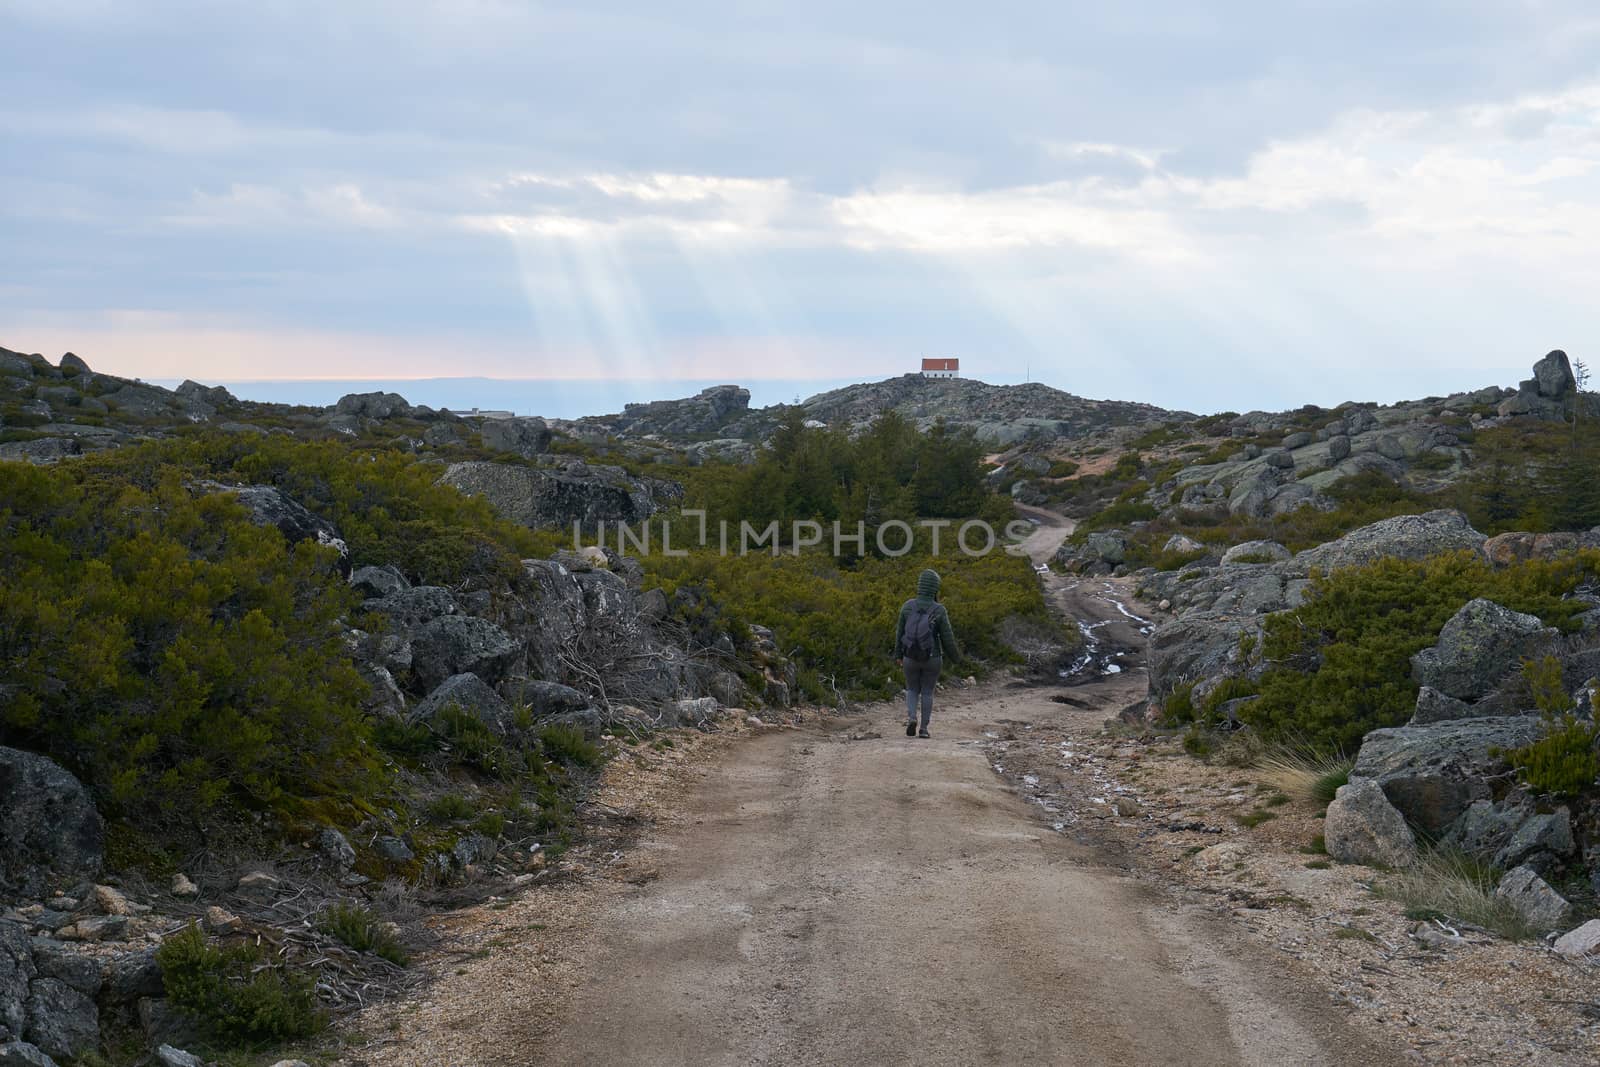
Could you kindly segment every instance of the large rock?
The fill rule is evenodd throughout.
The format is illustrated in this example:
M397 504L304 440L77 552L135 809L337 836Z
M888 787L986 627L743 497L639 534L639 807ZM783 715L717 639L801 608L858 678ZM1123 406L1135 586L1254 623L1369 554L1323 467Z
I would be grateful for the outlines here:
M748 412L750 393L748 389L734 385L721 385L708 388L689 398L627 404L621 414L582 421L603 426L609 431L634 436L653 434L669 437L702 437L719 431Z
M1182 684L1234 673L1242 657L1240 646L1240 635L1256 630L1258 623L1253 617L1228 614L1197 613L1183 617L1156 629L1148 647L1149 692L1153 700L1163 701Z
M26 1007L25 1039L53 1058L73 1060L99 1046L99 1012L94 1000L57 979L39 978L32 983Z
M1573 959L1583 959L1600 955L1600 919L1593 919L1558 938L1554 945L1555 951L1562 956Z
M0 851L0 890L33 896L41 895L53 879L74 880L94 878L102 868L104 841L103 823L83 785L69 772L44 756L0 746Z
M403 632L412 630L435 619L455 614L458 608L455 598L447 588L433 586L420 586L398 590L388 595L367 601L364 605L365 609L383 614L391 620L396 630Z
M1289 550L1279 543L1267 540L1247 541L1231 547L1221 556L1221 563L1225 566L1280 562L1292 558Z
M18 1036L24 1031L25 1009L29 986L36 974L31 941L25 929L20 924L0 919L0 1026Z
M1474 717L1473 705L1444 693L1427 685L1423 685L1419 690L1414 713L1408 725L1425 725L1438 722Z
M425 623L414 632L412 639L412 670L425 689L431 691L453 675L473 674L491 684L498 682L522 651L522 646L493 622L472 616L444 616Z
M1540 618L1511 610L1483 597L1468 602L1445 624L1434 647L1417 652L1411 659L1413 679L1456 699L1474 701L1488 694L1500 679L1518 666L1533 650L1559 637L1559 631L1545 627Z
M1417 855L1415 838L1401 814L1389 801L1381 787L1371 780L1354 779L1338 789L1325 814L1324 835L1328 855L1341 862L1390 867L1405 867L1415 862Z
M1541 533L1519 532L1507 532L1488 539L1482 548L1486 558L1498 568L1529 560L1551 560L1571 552L1580 546L1593 547L1582 543L1580 535L1569 532Z
M560 677L565 669L562 660L565 652L587 627L588 613L583 592L571 568L557 560L524 560L523 564L531 605L531 615L527 626L521 628L527 635L531 670L544 677Z
M1509 901L1530 925L1541 931L1554 930L1563 925L1570 915L1571 905L1545 882L1534 869L1528 866L1520 866L1507 873L1496 887L1495 895Z
M447 468L440 481L466 493L484 497L502 517L526 526L571 529L575 523L586 532L595 532L600 522L637 524L682 496L682 485L657 479L632 477L620 468L590 465L575 460L558 469L553 469L484 462L457 463Z
M1428 834L1439 835L1475 801L1492 799L1493 782L1508 773L1505 751L1527 745L1542 735L1544 727L1536 717L1517 716L1476 718L1372 731L1365 736L1350 777L1375 780L1410 824Z
M47 938L36 937L31 940L38 977L57 979L73 989L90 997L99 996L103 983L102 962L96 957L75 951L64 943Z
M1475 551L1480 550L1487 537L1474 529L1462 513L1452 510L1437 510L1423 514L1393 517L1350 532L1336 540L1298 553L1292 562L1302 574L1314 569L1326 572L1342 567L1366 565L1385 557L1419 560L1446 552L1465 549Z
M1494 865L1504 870L1525 864L1541 871L1576 852L1569 809L1563 806L1552 812L1536 814L1524 821L1494 857Z
M1533 813L1531 806L1522 798L1513 796L1497 802L1486 799L1474 800L1451 825L1440 840L1442 845L1489 862L1507 845Z
M380 598L403 592L411 588L411 583L398 568L392 565L376 566L369 565L353 570L348 583L366 598Z
M549 451L553 433L542 418L512 418L507 419L485 419L480 428L480 437L484 446L494 450L513 453L528 457Z
M412 709L412 716L415 721L432 722L448 707L456 707L501 732L508 730L513 718L512 709L500 695L475 674L464 673L448 677Z
M335 407L335 413L361 418L384 419L395 417L410 417L416 410L398 393L371 392L359 394L348 394L340 398Z
M515 683L514 697L531 710L535 717L548 718L581 711L591 706L593 702L581 692L569 686L554 682L541 680L528 680Z
M1115 564L1120 563L1124 560L1126 551L1126 540L1121 534L1110 531L1098 531L1088 534L1083 546L1092 558L1106 563Z
M49 465L64 459L84 454L82 443L76 439L57 437L47 437L30 440L0 443L0 460L32 463L36 465Z
M258 525L277 528L290 545L306 540L337 550L343 571L348 572L348 547L332 523L316 515L275 487L266 485L228 486L207 482L203 487L211 492L232 493L249 511L251 520Z
M1533 365L1533 379L1537 386L1538 394L1542 399L1560 400L1576 390L1576 383L1567 354L1561 350L1553 350Z
M14 1041L0 1041L0 1067L58 1067L57 1062L31 1043Z

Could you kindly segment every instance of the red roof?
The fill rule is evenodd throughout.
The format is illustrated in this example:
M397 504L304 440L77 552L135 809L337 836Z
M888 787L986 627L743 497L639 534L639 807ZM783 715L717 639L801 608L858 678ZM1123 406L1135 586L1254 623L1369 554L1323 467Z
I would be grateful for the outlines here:
M923 358L922 367L923 372L934 371L959 371L959 358Z

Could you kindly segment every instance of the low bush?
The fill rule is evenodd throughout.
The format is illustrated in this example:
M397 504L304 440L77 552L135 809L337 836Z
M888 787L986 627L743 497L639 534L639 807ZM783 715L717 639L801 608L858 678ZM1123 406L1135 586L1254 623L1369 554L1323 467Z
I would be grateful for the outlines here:
M406 966L410 957L390 924L379 921L365 905L339 902L329 907L318 920L318 928L358 952L368 952L398 966Z
M1545 736L1527 746L1513 750L1507 755L1521 780L1537 793L1566 798L1573 798L1593 793L1600 788L1600 723L1567 714L1549 717L1550 728Z
M604 760L604 752L588 739L582 729L576 726L560 724L551 724L542 728L539 733L540 741L547 758L568 766L591 768L599 766Z
M167 995L173 1004L188 1013L214 1039L231 1044L255 1044L309 1036L321 1030L327 1020L316 1004L313 981L308 974L296 972L251 942L220 947L210 944L197 926L193 925L166 939L156 953Z
M1531 561L1496 570L1473 552L1450 553L1420 562L1391 559L1315 577L1311 597L1298 608L1268 618L1262 649L1270 668L1259 680L1259 697L1241 709L1240 718L1262 730L1270 740L1292 740L1319 751L1352 751L1369 730L1403 724L1413 712L1418 685L1411 677L1410 656L1435 642L1444 623L1471 598L1487 597L1515 610L1537 615L1549 624L1571 631L1585 605L1565 595L1600 573L1600 553L1585 551L1555 562Z

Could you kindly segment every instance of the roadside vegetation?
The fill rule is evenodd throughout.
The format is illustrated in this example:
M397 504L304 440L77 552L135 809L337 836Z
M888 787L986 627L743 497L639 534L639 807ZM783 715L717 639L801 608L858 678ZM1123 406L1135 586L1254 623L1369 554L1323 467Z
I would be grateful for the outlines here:
M1223 702L1251 698L1236 710L1240 721L1255 728L1266 740L1292 743L1310 752L1352 752L1369 730L1404 724L1414 711L1418 686L1411 676L1410 656L1433 643L1444 623L1472 598L1485 597L1512 609L1539 616L1547 624L1571 633L1585 604L1566 596L1585 583L1600 580L1600 553L1584 551L1554 562L1528 561L1497 570L1472 552L1449 553L1422 562L1391 559L1314 577L1312 592L1303 606L1268 617L1259 653L1266 669L1257 680L1230 678L1197 703L1189 686L1174 693L1164 706L1168 724L1213 726Z
M1009 499L985 489L981 447L969 433L948 432L940 425L925 434L891 411L854 438L842 429L807 428L794 413L752 465L717 464L662 472L685 483L684 509L705 509L711 545L677 558L658 553L642 558L647 583L671 593L685 587L705 591L725 613L771 628L781 651L799 663L801 688L809 698L831 704L841 697L882 698L901 687L892 662L892 638L898 606L915 592L916 577L925 567L938 570L963 650L978 661L959 668L981 674L986 664L1019 662L1019 655L1001 633L1024 625L1068 647L1073 641L1050 616L1028 559L1005 552L1004 527L1017 516ZM717 543L722 522L728 522L735 545L742 521L760 529L776 521L780 540L771 548L723 555ZM987 554L968 556L957 543L961 524L976 518L998 535ZM796 521L820 524L823 544L797 547L792 537ZM914 534L908 546L901 533L887 534L882 545L873 533L881 524L905 522ZM843 542L835 555L831 532L836 521L847 536L864 527L864 542ZM933 530L918 523L944 520L935 554ZM985 536L974 530L967 542L976 549L986 547ZM683 544L684 520L673 519L676 543Z

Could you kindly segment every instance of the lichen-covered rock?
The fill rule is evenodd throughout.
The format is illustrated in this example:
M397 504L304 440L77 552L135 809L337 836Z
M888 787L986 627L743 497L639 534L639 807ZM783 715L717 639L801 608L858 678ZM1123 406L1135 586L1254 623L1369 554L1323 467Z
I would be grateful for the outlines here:
M1418 560L1458 549L1479 550L1486 540L1486 536L1475 530L1461 512L1452 510L1438 510L1419 515L1405 515L1383 520L1350 532L1334 541L1302 551L1293 558L1296 568L1303 573L1315 569L1327 572L1340 567L1364 565L1385 557Z
M1207 547L1202 543L1192 538L1182 534L1173 534L1164 544L1163 551L1169 553L1195 554L1205 552Z
M1424 725L1457 719L1474 717L1473 706L1464 701L1451 696L1425 684L1419 690L1413 716L1408 725Z
M0 851L0 891L39 896L53 878L91 879L99 873L103 859L104 837L103 823L81 782L66 770L44 756L0 746Z
M25 1039L53 1058L72 1060L97 1047L99 1042L99 1013L94 999L53 978L38 978L31 985L26 1007Z
M1493 798L1492 782L1509 772L1504 752L1532 743L1545 729L1537 717L1516 716L1476 718L1372 731L1364 738L1351 777L1376 780L1389 799L1411 824L1430 834L1440 834L1476 800Z
M1415 862L1417 854L1415 838L1401 814L1390 802L1379 785L1371 780L1354 779L1339 788L1325 815L1324 836L1328 855L1341 862L1396 867L1408 866Z
M414 721L432 723L447 708L454 707L469 714L502 733L509 728L513 715L512 709L500 695L477 675L472 673L463 673L447 678L413 708L412 717Z
M6 1027L14 1036L23 1033L25 1018L25 1007L30 983L37 973L30 939L25 929L18 923L0 920L0 1027Z
M1230 547L1221 558L1221 562L1225 566L1253 563L1273 563L1290 559L1292 555L1286 547L1277 542L1264 540L1246 542Z
M348 547L333 524L317 515L272 485L227 486L214 483L203 483L201 487L210 492L231 493L248 509L252 521L258 525L277 528L289 544L308 541L334 549L337 553L342 570L348 574Z
M1507 844L1534 812L1526 799L1513 797L1496 802L1486 799L1474 800L1450 826L1441 838L1442 845L1490 862Z
M522 646L493 622L473 616L444 616L430 621L417 628L412 637L412 669L418 681L430 692L453 675L474 674L490 685L499 681L522 652Z
M1559 400L1576 390L1576 382L1567 354L1561 350L1553 350L1533 365L1533 380L1537 386L1538 395L1543 399Z
M1532 815L1523 822L1494 857L1494 864L1503 870L1526 864L1543 873L1554 861L1570 856L1576 851L1569 809L1562 805L1551 812Z
M412 416L415 410L401 395L394 393L370 392L358 394L347 394L337 401L334 410L337 414L360 418L381 419Z
M682 498L682 485L664 480L633 477L621 468L590 465L574 460L557 469L474 461L451 465L439 480L466 493L483 497L503 518L531 527L570 529L576 524L587 533L596 531L600 522L638 524L666 505Z
M531 457L549 451L553 433L542 418L512 418L507 419L484 419L480 428L480 437L485 448Z
M1464 605L1444 626L1435 645L1414 654L1411 661L1414 680L1457 699L1472 701L1485 696L1503 676L1519 667L1523 660L1540 646L1552 643L1560 632L1544 626L1538 617L1517 612L1485 598L1477 598Z
M369 565L353 570L348 583L366 598L381 598L402 592L411 588L411 584L400 570L393 565L377 566Z
M32 941L35 966L38 976L56 979L91 998L99 995L103 984L103 969L98 958L74 950L62 942L36 936Z
M1570 917L1571 904L1547 884L1534 869L1528 866L1519 866L1506 874L1496 887L1495 895L1509 901L1530 925L1544 932L1558 928Z
M400 590L367 602L364 606L367 610L383 614L391 620L396 630L403 632L414 629L429 621L455 613L459 608L449 589L435 586L419 586Z
M13 1040L0 1041L0 1067L58 1067L57 1062L31 1043Z

